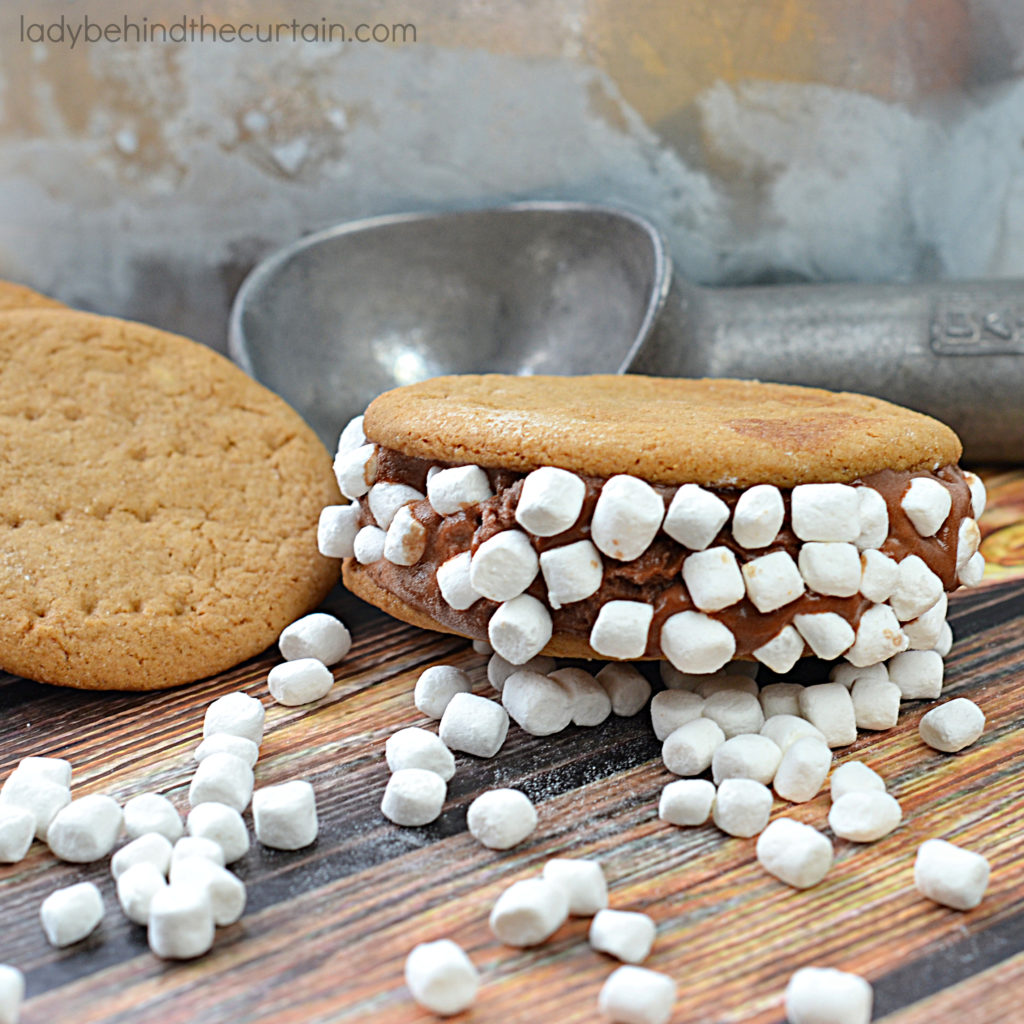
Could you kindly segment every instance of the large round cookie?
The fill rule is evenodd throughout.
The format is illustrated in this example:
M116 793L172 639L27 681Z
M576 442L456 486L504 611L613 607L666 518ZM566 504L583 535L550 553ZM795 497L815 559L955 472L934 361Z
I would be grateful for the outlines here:
M339 564L318 554L315 529L321 507L339 500L328 453L293 409L219 355L197 343L140 324L71 311L25 310L0 314L0 668L39 681L86 688L143 690L171 686L222 671L269 646L285 625L317 604L337 578Z

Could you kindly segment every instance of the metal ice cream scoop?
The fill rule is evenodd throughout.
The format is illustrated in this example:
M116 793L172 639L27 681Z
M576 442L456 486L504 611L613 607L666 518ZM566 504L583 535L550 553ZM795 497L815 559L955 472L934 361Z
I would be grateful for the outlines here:
M655 227L637 215L586 203L529 203L488 210L389 216L353 222L310 235L270 256L251 271L234 300L228 346L237 363L296 407L330 447L340 427L384 390L440 374L482 372L573 374L639 372L657 375L755 378L873 394L933 415L958 431L970 460L1024 461L1024 285L1016 281L889 285L840 284L702 288L673 276L665 241Z

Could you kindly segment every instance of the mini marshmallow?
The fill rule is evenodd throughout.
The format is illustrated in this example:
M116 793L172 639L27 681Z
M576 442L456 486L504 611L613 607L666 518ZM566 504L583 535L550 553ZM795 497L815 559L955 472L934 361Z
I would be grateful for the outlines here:
M766 719L759 731L761 735L766 736L775 742L778 747L784 753L795 743L799 740L810 737L826 743L824 734L812 724L798 714L776 714ZM802 692L804 687L798 684L790 684L795 686ZM797 709L799 709L797 697Z
M634 666L621 663L612 663L607 665L597 673L596 679L609 696L613 713L620 717L631 717L639 712L647 703L651 694L651 686L644 677Z
M543 868L543 878L559 887L567 894L569 914L575 916L592 916L608 905L608 894L607 885L601 866L597 861L583 859L556 858L546 861Z
M28 756L20 760L15 771L45 779L50 782L65 788L70 788L72 772L72 766L68 759L38 756Z
M600 554L594 544L588 540L581 540L576 542L544 551L539 556L540 569L544 578L548 594L548 601L553 609L585 599L598 591L603 581L603 565Z
M520 670L510 675L505 682L502 692L502 703L512 719L528 734L536 736L547 736L562 731L572 722L572 707L568 691L552 678L529 670Z
M90 882L83 882L54 891L44 900L40 908L40 918L44 932L50 944L58 948L69 946L84 939L96 929L102 920L104 911L102 896L96 885Z
M879 492L869 487L861 486L856 488L859 506L860 526L860 533L855 541L857 547L862 551L880 548L887 539L889 530L888 504Z
M112 876L117 880L123 872L139 863L151 863L163 874L167 873L170 864L172 852L172 843L163 835L154 832L142 835L123 846L112 856L110 867Z
M832 682L840 682L848 689L852 689L853 685L860 679L874 679L888 681L888 669L884 663L877 663L869 666L859 667L846 662L834 664L829 671L828 680Z
M789 1024L869 1024L872 1012L873 994L870 984L859 976L831 968L809 968L801 968L792 975L785 992L785 1010Z
M354 543L356 535L359 530L358 521L361 510L357 501L347 505L330 505L322 509L318 520L317 537L318 550L324 556L330 558L342 558L351 557L354 553Z
M757 697L745 692L736 690L725 690L713 694L706 698L702 712L702 716L713 721L720 726L726 738L730 738L744 734L757 734L764 722L763 712Z
M676 998L676 983L669 975L632 965L624 965L613 971L599 991L598 1008L603 1017L614 1024L669 1024Z
M228 733L245 737L258 746L262 740L265 717L265 710L260 700L241 692L234 692L219 698L210 704L205 712L203 733L204 737L217 733Z
M350 420L340 433L336 451L340 454L353 450L367 443L363 429L364 415L358 415Z
M757 682L749 676L724 674L724 670L702 678L695 687L693 692L705 699L716 693L729 691L736 692L743 692L758 696L759 690Z
M786 551L774 551L751 560L742 566L742 572L748 597L758 610L763 613L774 611L795 600L803 594L805 589L804 582L796 563Z
M435 574L442 597L449 606L456 610L465 610L472 606L482 595L472 586L471 577L472 554L467 550L452 557L438 567Z
M35 772L15 769L0 788L0 803L11 806L16 806L28 811L33 815L35 837L45 841L48 828L59 811L68 805L71 801L70 789Z
M509 724L509 715L501 704L471 693L456 693L449 702L440 721L439 730L440 739L449 749L487 758L493 757L505 742Z
M493 495L486 472L478 466L467 465L440 470L431 476L427 482L427 497L434 510L441 516L452 515L485 501Z
M287 706L299 706L315 702L328 694L333 686L334 678L330 669L317 659L309 657L283 663L273 667L268 674L267 681L270 694L278 703Z
M25 992L25 983L24 976L21 971L10 965L0 964L0 1024L18 1024L22 1004Z
M190 785L188 797L190 806L194 807L204 803L217 803L224 804L239 812L243 812L250 802L254 784L253 769L240 758L228 753L217 753L209 756L199 763Z
M965 911L978 907L987 887L990 871L989 864L985 857L940 839L930 839L919 845L915 859L914 872L915 887L922 895L936 903L953 909Z
M421 768L434 772L447 782L455 774L455 760L453 754L437 736L423 728L411 727L401 729L389 737L385 745L385 756L389 769L393 772L406 768Z
M336 456L333 467L338 486L343 496L352 499L360 498L368 492L376 479L377 469L377 450L375 445L369 443L346 451Z
M723 670L728 676L745 676L751 679L756 679L760 670L758 664L754 661L743 659L736 659L727 664Z
M662 757L665 767L674 774L682 776L697 776L710 767L714 752L725 740L725 735L720 727L710 719L701 717L681 726L668 735L662 746Z
M386 818L400 826L413 827L425 825L439 818L446 797L447 789L445 781L434 772L417 768L400 769L392 774L385 789L380 809Z
M832 660L838 657L851 647L855 640L856 635L854 629L846 619L834 612L797 614L792 623L816 656L825 660Z
M862 583L862 569L861 556L854 544L835 542L809 542L801 546L798 557L798 568L809 589L820 594L833 596L848 597L857 593Z
M23 807L13 804L0 803L0 864L13 864L23 859L31 846L35 831L36 820L32 812Z
M774 541L782 525L785 512L783 500L779 489L769 484L760 484L743 491L738 499L733 513L732 530L733 536L739 545L748 549L764 548Z
M821 882L830 868L833 860L833 847L828 837L811 826L792 819L782 817L772 821L759 836L756 845L756 857L763 869L787 885L799 889L807 889Z
M804 639L792 625L787 625L773 638L752 651L755 658L777 674L784 675L789 672L801 657L805 647Z
M511 946L526 947L543 943L564 923L568 916L568 897L564 889L553 881L543 878L531 878L515 882L500 895L493 907L489 919L490 928L499 941Z
M553 467L542 467L528 474L524 480L515 513L515 519L525 530L539 537L550 537L562 533L574 525L581 513L587 486L575 473Z
M866 667L890 658L907 649L910 641L902 631L900 623L891 607L885 604L872 606L862 613L857 629L855 642L845 653L846 660L856 667Z
M821 790L832 764L831 750L823 740L811 735L796 740L785 750L774 776L773 787L778 796L792 803L802 803L813 799Z
M860 499L857 488L842 483L815 483L798 485L793 488L791 499L791 517L793 532L803 541L855 542L861 534L860 509Z
M772 805L772 793L766 786L754 780L734 778L724 780L718 788L712 813L714 823L722 831L735 837L749 838L761 832L768 823Z
M406 984L414 1000L432 1013L442 1016L457 1014L469 1008L475 1000L479 985L479 973L460 946L447 938L433 942L417 944L405 960L404 975Z
M663 690L653 695L650 707L651 719L656 738L660 741L664 741L670 733L684 724L701 716L704 699L695 693L681 690Z
M555 659L541 655L536 656L521 665L514 664L497 654L492 654L488 661L487 670L488 681L494 690L501 693L508 677L514 673L526 669L544 675L552 673L556 667Z
M978 476L972 472L966 471L964 474L965 481L968 485L970 492L971 499L972 515L975 520L979 519L984 511L986 504L986 489L984 484Z
M952 630L947 621L943 626L938 640L932 649L939 653L941 657L945 658L950 652L953 641L953 637Z
M552 623L550 614L542 603L528 594L520 595L500 605L491 616L488 625L488 638L495 652L514 664L522 665L541 652L551 639Z
M958 573L958 582L967 588L978 586L981 582L984 574L985 566L985 560L980 551L970 557Z
M204 955L212 948L215 932L212 906L206 889L200 886L170 885L152 894L148 926L148 942L152 952L163 959L190 959Z
M472 641L471 646L475 653L487 656L494 653L493 649L487 640L476 639Z
M899 803L891 796L884 792L864 790L846 793L833 803L828 816L828 823L834 834L838 837L861 843L873 842L889 834L898 827L902 819L902 813Z
M606 953L625 963L636 964L642 963L648 957L656 935L656 924L647 914L605 908L598 911L591 923L588 934L589 945L595 950Z
M481 544L472 557L470 569L470 583L474 590L488 599L499 602L510 600L523 593L537 575L539 564L537 554L526 534L518 530L505 530L495 534Z
M661 651L672 664L683 672L708 673L716 671L732 659L736 649L735 637L726 625L700 612L684 611L670 616L663 624L660 636Z
M770 738L756 734L743 734L729 738L715 750L712 759L712 778L716 786L728 778L749 778L767 785L771 785L783 753Z
M252 767L256 764L259 754L259 748L252 741L240 736L236 736L226 733L216 733L203 740L194 752L194 758L196 762L200 762L211 755L217 753L227 753L240 758ZM128 804L125 808L126 818L126 830L128 827ZM161 829L151 829L147 828L143 831L161 831ZM151 809L156 813L156 805ZM177 837L167 836L173 840Z
M952 505L950 490L937 480L930 477L915 477L911 481L901 500L901 507L919 534L924 537L930 537L936 534L950 513Z
M966 564L978 551L981 539L980 530L976 521L971 518L964 518L959 525L956 555L956 568L959 573Z
M706 549L719 533L729 517L729 507L718 496L696 484L684 484L676 491L664 519L663 528L667 535L685 547L698 551Z
M120 805L112 798L106 795L92 794L73 801L56 814L47 832L47 843L52 851L59 859L75 863L88 863L107 856L113 848L121 828L123 817Z
M565 689L569 697L573 724L585 727L591 727L601 724L612 713L612 703L609 694L601 684L591 673L579 668L568 667L551 672L548 676Z
M967 698L956 698L930 710L922 718L919 724L919 734L925 743L937 750L949 753L957 752L971 745L981 736L985 723L985 716L979 707Z
M695 691L696 687L706 676L702 674L695 674L682 672L665 659L658 663L660 678L666 689Z
M592 515L591 524L591 539L602 553L621 561L632 561L641 555L652 542L660 527L665 514L664 500L652 486L628 474L610 477L603 485Z
M223 867L225 863L225 854L222 845L213 839L199 836L190 835L181 837L174 845L171 857L171 863L180 858L203 856Z
M895 726L898 720L900 702L902 695L898 686L887 679L867 678L858 678L850 690L857 728L871 730L886 730Z
M186 825L190 836L213 840L221 847L225 864L234 863L248 852L250 844L249 835L244 822L239 812L223 803L202 803L192 808L187 817ZM185 840L179 840L176 849Z
M326 665L333 665L340 661L349 653L352 643L350 632L340 620L328 613L312 613L295 620L280 633L278 644L282 657L289 661L313 657Z
M389 528L398 510L408 504L422 500L426 497L421 492L406 484L387 482L373 484L367 499L371 513L377 525L385 531Z
M860 558L861 572L859 587L861 593L872 602L883 603L891 596L899 581L899 567L896 561L876 550L867 550L862 553Z
M800 697L800 714L821 731L829 747L833 748L846 746L855 742L857 738L856 719L850 692L840 683L826 683L806 686Z
M449 702L456 693L467 693L471 691L471 681L466 673L454 666L446 665L430 666L419 675L414 690L414 704L420 712L435 720L440 720Z
M425 526L414 517L412 505L405 505L396 512L386 532L383 553L383 557L392 564L403 566L411 566L416 564L422 556L426 547L427 533Z
M384 549L386 537L386 532L376 525L367 525L358 530L352 543L352 552L358 563L362 565L371 564L378 561L384 557Z
M143 861L129 867L117 876L116 889L118 901L126 917L135 924L148 925L152 900L156 893L167 886L165 875L154 863Z
M889 603L900 621L908 621L916 618L930 608L938 601L944 590L941 580L918 555L909 555L901 560L898 567L899 573L897 585L889 599Z
M473 800L467 811L467 828L471 835L485 847L495 850L509 849L526 839L536 828L538 817L534 806L526 795L518 790L510 788L500 788L485 792Z
M209 902L215 926L228 926L238 921L244 912L247 896L245 885L239 878L226 869L205 858L196 857L192 858L178 858L170 868L170 885L176 888L197 888L204 893Z
M903 699L936 699L941 695L944 671L944 663L942 658L936 651L926 650L924 651L907 651L897 655L889 661L890 680L899 687Z
M830 788L830 796L833 803L848 793L857 792L886 792L885 782L878 773L862 762L852 761L838 766L833 773Z
M600 655L611 658L624 659L640 659L646 651L650 626L653 619L653 607L643 602L620 600L605 602L600 608L589 638L590 645Z
M737 603L745 596L745 585L733 552L724 547L713 547L693 554L685 559L682 569L683 578L690 596L695 606L702 611L717 611Z
M282 850L296 850L304 848L314 842L318 834L318 817L313 787L307 780L292 780L276 785L262 787L254 792L252 806L256 839L265 847Z
M799 716L799 695L803 689L802 685L794 683L772 683L761 687L758 696L765 718L766 722L773 717L782 715L793 716ZM804 643L800 638L801 645Z
M662 790L659 802L658 814L660 819L670 824L681 826L698 826L706 823L711 814L716 792L715 786L706 779L683 778L667 784Z

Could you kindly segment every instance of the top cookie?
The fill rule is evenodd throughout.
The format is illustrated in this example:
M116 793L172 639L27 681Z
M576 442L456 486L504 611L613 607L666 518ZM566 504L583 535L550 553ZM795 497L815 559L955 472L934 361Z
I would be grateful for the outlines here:
M28 287L0 279L0 311L29 308L42 308L63 309L67 308L64 304Z
M883 469L919 471L956 463L961 453L960 441L950 428L927 416L869 396L788 385L725 379L681 379L610 375L576 377L469 375L440 377L387 392L371 402L363 424L367 439L416 457L525 471L547 464L602 478L625 472L655 483L671 485L693 482L708 486L743 487L769 482L783 488L811 482L847 482Z
M267 648L285 625L317 604L338 577L338 563L319 555L315 530L321 507L339 500L328 453L294 410L215 352L184 338L135 323L70 311L33 309L0 314L0 668L37 680L85 688L148 689L170 686L219 672Z

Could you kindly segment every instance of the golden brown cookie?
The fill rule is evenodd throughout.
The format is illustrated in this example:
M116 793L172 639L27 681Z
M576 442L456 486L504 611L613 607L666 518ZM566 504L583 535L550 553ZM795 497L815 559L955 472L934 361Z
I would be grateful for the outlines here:
M318 553L315 529L321 507L339 500L328 453L293 409L212 350L181 337L140 324L78 312L34 309L0 313L0 668L39 681L84 688L145 690L179 685L226 669L268 647L284 626L317 604L338 577L338 563Z
M64 304L30 288L12 282L0 280L0 311L29 308L43 308L66 309Z

